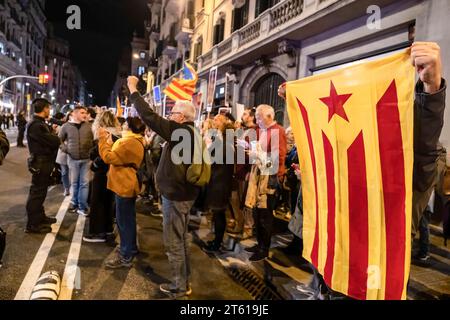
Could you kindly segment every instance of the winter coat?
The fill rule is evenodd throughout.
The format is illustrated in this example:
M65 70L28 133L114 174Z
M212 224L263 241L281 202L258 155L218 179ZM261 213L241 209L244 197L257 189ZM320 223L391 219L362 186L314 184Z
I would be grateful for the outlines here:
M80 124L70 122L64 124L61 128L59 134L59 138L62 140L63 144L61 144L61 150L69 155L72 159L77 160L84 160L89 159L89 152L93 146L93 138L92 125L88 122L84 122Z
M154 112L151 108L140 95L136 92L131 95L130 99L138 113L144 123L166 141L161 153L160 163L156 172L156 181L162 195L169 200L174 201L191 201L196 199L199 193L199 188L188 182L186 176L187 170L190 164L175 164L172 160L171 154L174 147L178 145L178 141L172 141L172 135L177 129L182 129L190 135L191 143L191 150L190 159L193 159L194 143L194 122L179 123L165 119Z
M205 206L210 209L220 210L221 209L226 209L228 205L232 190L233 181L234 163L226 164L226 154L234 154L234 148L233 144L227 143L224 141L225 137L220 137L216 136L214 145L216 145L217 149L221 148L223 157L219 159L216 158L215 149L210 149L211 158L216 160L211 166L211 177L209 182L205 189Z
M107 138L103 137L99 139L99 147L100 155L104 162L109 165L107 188L112 191L117 195L124 198L135 198L140 192L140 186L137 177L137 171L143 161L144 153L144 145L142 136L127 132L124 136L113 144L108 143Z

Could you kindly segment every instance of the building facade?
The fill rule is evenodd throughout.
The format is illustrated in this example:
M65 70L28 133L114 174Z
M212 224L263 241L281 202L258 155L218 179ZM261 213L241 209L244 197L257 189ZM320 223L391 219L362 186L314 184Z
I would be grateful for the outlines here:
M0 0L0 81L10 76L23 75L32 76L36 77L44 68L44 44L47 32L45 25L46 19L44 13L45 0ZM20 78L7 82L0 97L0 108L15 113L22 109L26 109L32 99L37 93L43 89L35 79L26 79Z
M445 21L450 15L450 2L437 0L406 0L400 1L384 0L215 0L207 1L195 0L195 24L191 40L191 59L197 62L197 67L200 78L199 88L206 102L209 72L213 66L218 68L217 84L215 94L215 104L225 103L225 91L232 108L238 103L248 106L256 106L264 102L275 107L277 121L288 127L289 121L284 103L277 95L277 88L281 83L309 76L344 66L353 62L374 59L408 47L412 41L437 41L442 49L445 78L450 77L450 46L450 39L447 34ZM450 109L446 108L445 123L441 139L444 145L450 150Z
M190 60L191 52L191 39L193 31L195 16L195 0L150 0L148 5L150 12L150 19L147 24L147 28L149 39L149 70L156 74L156 83L164 87L170 80L175 75L181 70L184 61Z
M50 76L50 80L48 84L45 97L49 99L55 106L57 110L67 104L75 103L75 99L78 95L74 69L70 57L70 47L67 41L57 37L54 34L51 24L48 24L48 38L46 42L45 53L45 66L46 70Z

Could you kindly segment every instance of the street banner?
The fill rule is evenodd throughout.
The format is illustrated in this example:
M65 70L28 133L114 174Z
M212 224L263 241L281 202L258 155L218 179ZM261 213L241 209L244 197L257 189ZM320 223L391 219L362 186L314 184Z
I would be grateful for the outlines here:
M153 93L154 105L157 106L161 105L162 102L161 97L161 92L159 84L158 86L153 86Z
M304 257L316 267L329 287L336 291L356 299L384 300L405 299L410 267L413 153L413 113L414 71L408 50L376 61L357 64L346 68L290 82L286 84L288 112L298 148L302 181L304 220L303 225Z
M207 95L207 112L211 112L213 107L215 91L216 87L217 75L217 66L210 68Z

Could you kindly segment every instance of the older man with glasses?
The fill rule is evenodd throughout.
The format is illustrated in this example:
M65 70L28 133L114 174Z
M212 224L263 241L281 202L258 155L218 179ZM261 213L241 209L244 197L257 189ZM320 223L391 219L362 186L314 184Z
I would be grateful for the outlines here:
M128 77L128 85L131 95L130 100L134 105L138 113L146 125L165 140L159 165L156 174L156 181L159 187L162 197L163 225L163 234L165 247L172 273L172 282L168 284L161 284L160 291L174 298L190 295L192 291L189 283L190 271L189 250L190 236L188 232L189 213L199 192L199 188L189 183L186 178L186 172L192 160L194 147L194 122L196 110L193 104L189 101L177 101L170 114L169 119L165 119L153 111L137 91L138 77ZM180 164L174 163L181 159L173 155L172 151L187 135L190 139L190 155L184 155L183 159L189 158L189 163L184 162ZM171 141L178 136L182 136L178 141Z

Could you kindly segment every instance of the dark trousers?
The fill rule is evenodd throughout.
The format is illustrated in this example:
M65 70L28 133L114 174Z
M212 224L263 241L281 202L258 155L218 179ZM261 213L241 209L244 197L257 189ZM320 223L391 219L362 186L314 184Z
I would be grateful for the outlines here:
M120 238L120 253L122 257L128 260L134 257L138 253L137 244L136 210L135 209L136 202L136 198L125 198L121 197L116 194L115 196L116 206L116 217L117 225L119 230Z
M272 232L273 220L274 219L273 212L275 205L276 199L274 195L267 195L267 209L256 208L254 214L255 223L256 227L256 235L259 248L263 253L267 254L270 248Z
M227 211L223 209L221 210L213 210L212 209L214 226L215 236L214 242L218 245L222 244L226 228L226 216L225 211Z
M93 177L90 208L89 231L90 234L103 234L113 232L114 201L114 193L107 189L107 177L106 173L100 172L96 172Z
M420 220L419 227L419 236L420 234L419 241L419 251L420 255L427 255L429 251L429 236L430 232L429 225L431 217L431 212L427 210L426 209Z
M24 136L25 128L20 127L18 131L17 144L17 146L24 146L23 142Z
M40 173L36 173L32 175L32 180L26 205L26 209L28 218L27 227L38 226L43 218L44 218L45 212L43 204L47 195L47 190L50 183L50 176L53 170L55 163L51 157L41 157L37 156L33 163L33 168L38 169Z

